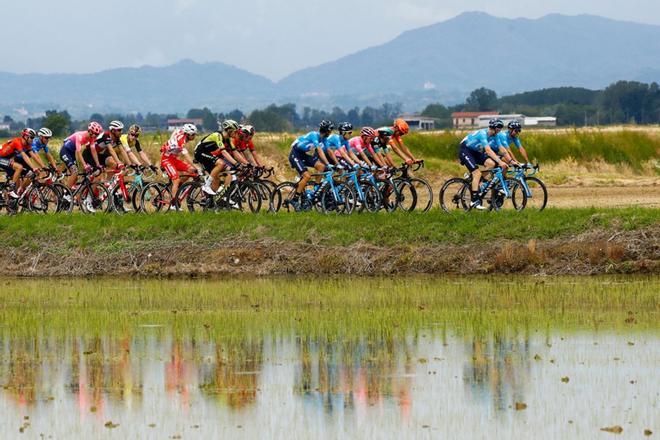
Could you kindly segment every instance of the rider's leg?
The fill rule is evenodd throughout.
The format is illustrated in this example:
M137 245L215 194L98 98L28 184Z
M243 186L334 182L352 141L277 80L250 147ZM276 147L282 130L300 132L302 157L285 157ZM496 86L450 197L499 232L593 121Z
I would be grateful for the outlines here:
M210 174L212 180L211 184L211 188L214 192L218 191L220 184L220 174L224 171L226 167L223 160L219 159L216 163Z

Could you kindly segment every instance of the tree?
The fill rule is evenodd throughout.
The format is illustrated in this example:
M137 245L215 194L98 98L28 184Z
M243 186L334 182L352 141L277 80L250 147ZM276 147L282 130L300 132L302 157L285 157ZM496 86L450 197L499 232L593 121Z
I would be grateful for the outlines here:
M55 136L61 136L65 134L70 128L71 124L71 117L66 110L61 112L54 110L46 111L45 116L43 120L43 125L51 130Z
M498 98L495 91L483 87L473 91L466 100L466 109L476 111L489 111L497 109Z
M10 124L14 122L13 118L11 116L7 115L5 115L3 119L3 123Z
M202 123L203 127L207 130L214 130L217 128L217 124L218 116L205 106L203 109L190 109L187 114L187 118L192 119L202 119Z
M422 116L429 117L435 119L437 124L436 125L440 128L448 128L452 127L453 122L451 116L451 111L446 107L440 104L429 104L421 113Z

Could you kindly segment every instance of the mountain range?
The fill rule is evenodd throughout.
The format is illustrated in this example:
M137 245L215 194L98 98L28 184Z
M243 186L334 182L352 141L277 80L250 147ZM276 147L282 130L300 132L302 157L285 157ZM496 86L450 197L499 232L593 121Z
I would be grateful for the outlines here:
M430 102L439 101L450 104L462 101L471 90L484 86L504 94L557 86L576 86L590 88L602 88L617 80L660 81L660 26L620 21L587 15L569 16L555 14L536 19L509 19L473 12L433 25L405 32L388 43L367 49L328 63L298 71L276 83L264 77L219 62L202 64L187 60L165 67L120 68L92 74L22 74L0 73L0 112L21 107L29 112L53 108L67 108L74 114L143 111L181 113L190 108L207 106L217 111L236 109L248 110L276 102L289 102L321 108L378 105L384 102L401 102L407 110L418 110Z

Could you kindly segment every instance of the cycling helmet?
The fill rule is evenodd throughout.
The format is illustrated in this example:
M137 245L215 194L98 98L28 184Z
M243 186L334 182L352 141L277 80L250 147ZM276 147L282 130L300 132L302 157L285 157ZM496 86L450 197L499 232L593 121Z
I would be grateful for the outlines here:
M198 131L196 126L193 124L184 124L183 128L182 129L185 134L189 135L193 135L197 134Z
M522 129L522 125L519 121L515 120L508 123L508 129L512 130L521 131Z
M36 137L36 132L31 128L26 128L21 132L22 137L28 137L32 138Z
M393 136L394 133L392 128L388 127L382 127L377 130L379 136L385 137L389 137Z
M393 128L399 131L402 135L408 134L410 129L408 124L405 120L401 119L395 119Z
M364 127L361 131L361 136L366 137L373 138L377 136L376 132L373 128L369 127Z
M47 138L51 138L53 135L52 131L49 129L45 127L44 127L40 129L38 133L38 136Z
M124 124L120 121L115 120L110 122L109 127L110 130L123 130L124 128Z
M319 125L319 132L322 133L329 133L333 130L335 129L335 125L330 121L326 120L323 120Z
M341 123L338 127L338 130L340 134L343 134L348 132L352 132L354 127L353 126L352 124L348 122L343 122L345 123Z
M129 127L129 134L136 135L136 136L140 134L142 129L141 128L139 125L135 124L134 124Z
M91 122L88 126L88 131L94 135L98 136L99 135L103 132L103 127L97 122Z
M502 120L500 119L491 119L489 122L489 128L494 129L502 129L504 126L504 124Z
M240 125L239 128L239 133L245 136L252 136L255 134L255 130L253 126L251 125Z
M220 124L223 131L235 131L239 129L239 125L236 121L232 120L226 120Z

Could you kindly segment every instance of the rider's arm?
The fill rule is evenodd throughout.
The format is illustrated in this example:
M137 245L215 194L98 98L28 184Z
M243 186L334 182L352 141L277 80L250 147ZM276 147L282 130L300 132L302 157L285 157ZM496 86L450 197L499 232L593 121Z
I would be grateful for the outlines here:
M81 163L83 165L83 169L84 168L91 165L86 163L84 159L82 154L82 150L76 149L75 153L77 161Z
M485 149L485 153L499 166L506 169L507 165L500 158L492 149L490 146L486 146Z
M190 165L194 167L195 167L193 160L186 149L184 148L181 153L181 157L182 156L184 161Z
M99 161L98 154L95 143L90 143L89 147L87 148L90 148L93 159L95 163L98 168L101 168L101 165Z
M29 155L40 168L45 168L45 165L39 154L34 152L35 151L30 151Z
M109 146L108 149L110 154L115 162L115 164L119 165L122 164L112 146ZM126 162L128 163L127 159ZM123 149L122 150L123 152Z
M361 159L370 167L374 165L372 163L371 161L364 150L361 150L359 154Z
M123 163L126 164L133 165L137 165L131 158L129 154L127 153L125 149L120 147L120 151Z
M526 163L530 163L530 161L527 153L524 147L521 145L519 148L519 150L524 159L525 159Z
M221 154L223 158L225 158L226 161L230 163L235 167L238 163L234 158L226 149L222 148L220 151Z
M247 159L255 166L258 167L262 166L262 162L259 157L256 151L251 150L247 150L245 151Z
M383 155L384 157L384 159L388 166L389 166L395 169L396 165L390 153L388 152Z
M237 162L241 163L243 165L247 165L250 163L249 162L246 158L243 153L237 150L234 150L233 152L233 156Z
M316 147L317 149L318 155L324 165L329 165L330 163L327 158L324 151L323 150L322 145L320 145Z
M27 155L24 151L20 151L20 154L23 159L32 170L35 171L37 168L33 163L30 158L28 154Z

